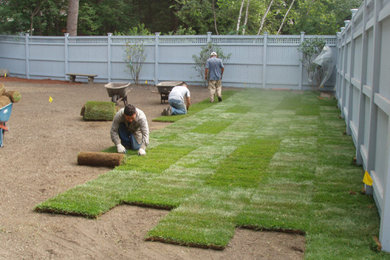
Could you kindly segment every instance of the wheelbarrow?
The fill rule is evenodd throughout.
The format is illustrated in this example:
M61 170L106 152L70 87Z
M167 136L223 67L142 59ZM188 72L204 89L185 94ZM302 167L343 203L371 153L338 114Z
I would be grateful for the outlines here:
M8 128L6 127L6 123L9 119L11 114L13 102L1 108L0 109L0 147L3 147L3 136L5 131L8 131Z
M110 83L112 82L109 83L104 85L104 86L106 89L109 96L110 98L111 96L111 101L118 105L119 101L123 101L125 106L126 104L127 106L127 96L130 91L129 87L131 83L129 83L125 85L118 85L123 83Z
M168 99L169 94L173 88L173 87L182 85L185 82L181 81L167 81L165 82L161 82L157 84L158 91L160 95L161 99L161 104L165 103Z

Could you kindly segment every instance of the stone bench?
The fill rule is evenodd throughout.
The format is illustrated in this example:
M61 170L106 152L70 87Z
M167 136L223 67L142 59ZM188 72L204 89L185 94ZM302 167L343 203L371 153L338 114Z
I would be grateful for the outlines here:
M75 82L77 76L88 77L88 83L91 84L93 83L94 79L97 75L91 74L87 74L71 73L67 73L66 75L70 76L70 80L71 82Z

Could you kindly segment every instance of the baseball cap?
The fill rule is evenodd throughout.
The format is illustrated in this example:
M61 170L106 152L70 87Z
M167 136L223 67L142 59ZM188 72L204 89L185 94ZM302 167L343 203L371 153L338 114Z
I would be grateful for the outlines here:
M215 52L213 52L209 55L212 56L217 56L217 53Z

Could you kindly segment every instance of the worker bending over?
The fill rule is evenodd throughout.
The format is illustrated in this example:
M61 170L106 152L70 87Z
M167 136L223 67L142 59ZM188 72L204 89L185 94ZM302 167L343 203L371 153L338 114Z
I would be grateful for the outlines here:
M126 153L126 149L138 150L138 155L146 155L146 148L149 143L149 129L147 119L143 111L137 108L130 104L127 104L126 106L118 111L114 117L110 133L112 141L113 141L117 148L117 153Z
M179 86L175 86L171 91L169 94L168 99L169 107L163 110L162 115L179 115L186 114L191 104L190 96L190 92L186 83L184 81L183 84Z

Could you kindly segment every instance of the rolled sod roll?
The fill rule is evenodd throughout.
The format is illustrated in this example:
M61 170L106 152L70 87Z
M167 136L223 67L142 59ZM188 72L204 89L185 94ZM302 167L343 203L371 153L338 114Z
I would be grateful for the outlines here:
M80 112L80 116L84 116L85 110L85 105L84 105L81 110Z
M116 103L111 102L93 101L89 101L84 105L85 107L83 117L84 121L112 121L116 113L115 104Z
M6 91L5 87L3 83L0 83L0 96L4 94Z
M17 91L7 91L3 94L8 97L9 97L10 100L14 103L15 103L19 102L21 98L21 94Z
M98 166L113 167L118 166L122 163L124 158L124 154L115 153L95 152L79 152L77 160L79 165Z
M0 96L0 108L5 106L11 103L11 101L8 96L2 95L4 96Z

